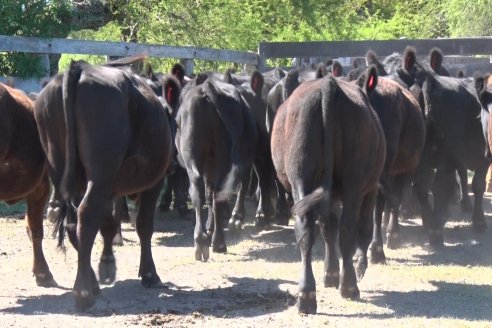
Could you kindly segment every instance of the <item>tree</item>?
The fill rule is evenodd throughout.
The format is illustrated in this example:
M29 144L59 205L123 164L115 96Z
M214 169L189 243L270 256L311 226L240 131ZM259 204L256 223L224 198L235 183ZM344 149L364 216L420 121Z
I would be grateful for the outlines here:
M487 36L492 36L492 0L477 0L473 1L459 0L450 0L446 2L445 11L450 28L451 36L456 37Z
M104 25L112 19L108 8L104 1L90 0L10 0L0 2L0 34L9 35L47 37L56 37L63 38L67 36L70 31L85 28L96 28ZM45 74L40 64L40 57L32 54L14 53L2 53L0 57L0 74L9 76L41 76ZM55 62L57 69L57 60L50 61ZM60 56L54 55L53 59Z

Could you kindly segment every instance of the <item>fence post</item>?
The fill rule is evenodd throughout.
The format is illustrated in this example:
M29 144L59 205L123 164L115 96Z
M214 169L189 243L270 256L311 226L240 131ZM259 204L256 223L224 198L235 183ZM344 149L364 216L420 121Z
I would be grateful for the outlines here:
M50 75L50 63L49 54L41 54L40 56L41 66L43 71L43 75L46 77L49 77Z
M188 59L181 59L180 61L182 65L183 65L185 69L185 73L187 76L191 76L193 73L194 66L193 59L186 58Z

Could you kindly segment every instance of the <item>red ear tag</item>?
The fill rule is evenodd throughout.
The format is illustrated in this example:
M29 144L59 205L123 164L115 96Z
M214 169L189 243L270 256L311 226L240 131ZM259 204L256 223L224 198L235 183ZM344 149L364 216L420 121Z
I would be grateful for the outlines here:
M374 85L374 76L372 75L369 77L368 86L371 90L372 89Z

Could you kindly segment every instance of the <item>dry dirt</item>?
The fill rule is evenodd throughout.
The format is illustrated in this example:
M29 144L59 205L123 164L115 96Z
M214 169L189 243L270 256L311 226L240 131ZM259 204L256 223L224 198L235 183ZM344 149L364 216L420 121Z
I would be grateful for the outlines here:
M175 213L156 213L156 231L153 238L153 253L158 272L167 288L147 289L141 286L137 277L139 258L139 242L132 224L123 225L124 246L115 248L118 269L116 282L109 286L104 286L95 306L85 313L75 312L71 289L76 275L76 253L68 246L66 254L56 251L56 241L50 237L51 226L46 221L44 250L51 270L60 288L43 288L36 285L31 273L32 252L23 221L13 216L0 219L0 321L4 326L21 327L223 327L316 327L320 326L379 327L429 327L486 327L492 325L492 237L490 229L482 234L472 233L468 215L454 206L452 218L445 227L445 248L435 252L427 250L425 237L417 219L404 221L402 229L402 248L394 251L386 250L388 265L371 265L359 286L362 298L357 301L343 300L335 289L324 288L322 281L324 248L318 237L314 252L314 268L317 281L318 315L300 316L294 307L300 256L294 241L293 227L274 226L269 231L257 232L251 224L246 225L242 238L227 236L228 254L212 254L208 263L195 262L193 253L192 221L178 218ZM102 246L99 236L93 251L93 266L96 270ZM492 228L490 198L486 198L485 203L488 225Z

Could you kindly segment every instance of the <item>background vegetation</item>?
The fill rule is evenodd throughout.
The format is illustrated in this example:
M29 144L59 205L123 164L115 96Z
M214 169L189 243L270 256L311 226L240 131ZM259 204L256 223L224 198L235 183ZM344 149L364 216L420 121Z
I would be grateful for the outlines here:
M343 40L454 37L464 37L492 35L492 0L397 0L330 0L326 1L308 0L176 0L172 1L150 0L9 0L0 2L0 34L51 37L68 37L95 40L142 42L178 46L186 45L227 49L256 51L259 41L300 41ZM0 75L42 76L36 57L31 55L9 53L0 55ZM158 70L167 70L170 63L164 60L153 60ZM96 56L83 56L91 62L103 62L104 58ZM197 70L218 65L198 62ZM64 68L71 57L63 56L60 62L60 68Z

